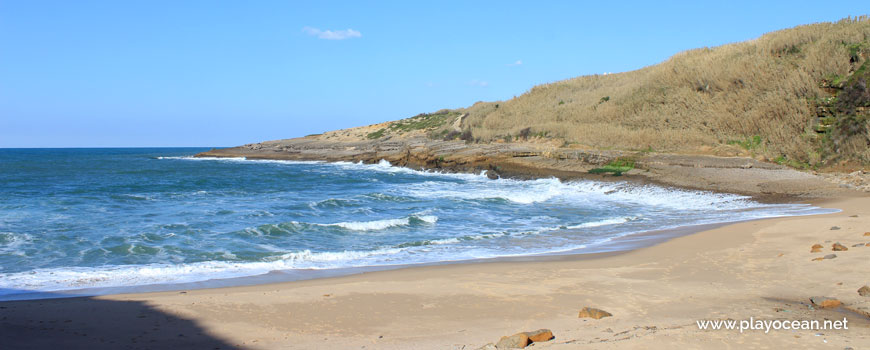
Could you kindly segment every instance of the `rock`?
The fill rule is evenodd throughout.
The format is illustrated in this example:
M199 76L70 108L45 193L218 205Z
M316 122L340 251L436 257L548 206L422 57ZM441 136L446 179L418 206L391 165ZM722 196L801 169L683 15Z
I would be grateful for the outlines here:
M835 251L847 251L848 249L848 248L838 242L832 245L832 250Z
M870 232L865 232L863 236L870 236Z
M486 174L487 178L494 180L499 178L499 176L496 172L492 171L487 171Z
M829 254L822 257L825 259L833 259L837 257L837 255L835 254Z
M855 244L851 247L858 247L866 245L863 243L857 243L859 244Z
M822 252L823 246L820 244L814 244L811 248L811 253L813 253Z
M581 318L588 318L599 319L612 316L612 314L606 311L595 308L585 307L580 310L578 317Z
M545 342L550 340L554 338L552 332L548 329L541 329L531 332L522 332L527 335L531 342Z
M841 228L837 226L833 226L829 229L832 230L840 230Z
M823 257L816 257L818 258L813 258L812 261L818 261L825 260L825 258Z
M518 333L511 336L505 336L500 339L496 345L496 348L501 349L520 349L524 348L529 345L531 341L528 336L524 333Z
M870 286L865 285L858 290L858 294L861 296L868 297L870 297Z
M475 350L496 350L498 349L495 344L491 343L489 343L485 345Z
M811 297L810 300L812 304L821 308L833 308L837 307L841 305L840 301L836 299L827 297L822 297L816 296L818 297Z

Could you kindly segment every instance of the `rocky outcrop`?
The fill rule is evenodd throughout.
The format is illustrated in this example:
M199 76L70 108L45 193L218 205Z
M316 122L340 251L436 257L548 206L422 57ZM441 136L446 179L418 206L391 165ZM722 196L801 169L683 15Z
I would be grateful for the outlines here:
M488 176L523 179L554 177L564 180L591 179L606 181L622 181L653 182L672 187L735 193L759 197L770 196L777 200L791 196L805 198L830 196L839 191L852 193L815 175L794 170L778 164L768 163L749 158L587 149L548 143L524 142L498 143L468 143L464 141L432 139L422 136L371 139L356 137L329 138L327 134L300 138L270 141L223 149L215 149L200 153L196 157L242 157L253 159L340 161L374 163L385 160L396 166L450 172L480 173L486 169ZM635 167L619 177L589 173L615 161L629 159Z

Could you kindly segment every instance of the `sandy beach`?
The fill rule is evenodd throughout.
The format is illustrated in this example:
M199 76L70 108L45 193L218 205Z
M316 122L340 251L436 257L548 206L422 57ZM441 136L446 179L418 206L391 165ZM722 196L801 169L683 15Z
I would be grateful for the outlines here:
M576 349L668 348L861 348L870 345L870 297L859 296L858 289L870 283L866 275L870 253L870 196L819 200L812 204L843 210L834 214L781 218L737 223L678 238L653 246L619 254L577 255L539 261L478 263L417 267L314 280L241 287L0 303L1 342L5 348L168 348L173 347L271 349L476 349L513 333L547 328L556 336L552 341L533 343L530 348ZM750 318L768 320L848 320L848 330L699 330L696 320L746 320ZM596 307L614 315L600 319L577 318L582 307ZM811 304L810 297L837 298L843 305L830 309ZM849 250L832 252L832 245L839 242ZM810 253L813 244L822 244L821 252ZM837 258L813 260L834 253Z
M308 2L267 0L254 3L148 2L0 2L0 224L0 350L230 349L481 350L532 349L869 349L870 345L870 19L866 2L844 1L812 7L783 2L710 4L639 2L624 6L594 2Z

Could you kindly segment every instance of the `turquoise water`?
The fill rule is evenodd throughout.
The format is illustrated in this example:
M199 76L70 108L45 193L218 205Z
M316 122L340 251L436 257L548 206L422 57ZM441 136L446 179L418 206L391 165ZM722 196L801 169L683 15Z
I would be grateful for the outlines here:
M318 269L424 263L572 251L590 252L614 238L637 232L689 225L822 212L804 204L760 204L742 196L667 189L661 187L587 181L563 182L551 178L530 181L490 180L480 174L440 174L393 167L387 163L373 164L267 161L236 159L196 159L189 156L206 149L178 148L147 149L0 149L0 296L23 291L47 291L184 282L257 275L275 270Z

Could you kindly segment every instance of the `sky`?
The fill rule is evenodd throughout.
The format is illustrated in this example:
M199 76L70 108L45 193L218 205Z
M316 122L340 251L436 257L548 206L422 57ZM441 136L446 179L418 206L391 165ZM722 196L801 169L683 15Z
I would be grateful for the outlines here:
M466 107L478 101L508 100L537 85L582 75L629 71L663 61L679 51L747 40L778 29L870 13L867 1L805 2L797 1L779 2L755 1L712 4L705 1L644 2L612 1L455 1L336 2L324 1L78 1L0 0L0 147L221 147L299 136L399 119L444 108Z

